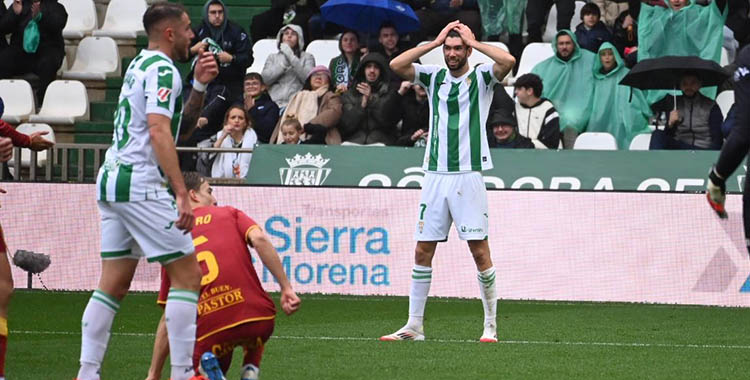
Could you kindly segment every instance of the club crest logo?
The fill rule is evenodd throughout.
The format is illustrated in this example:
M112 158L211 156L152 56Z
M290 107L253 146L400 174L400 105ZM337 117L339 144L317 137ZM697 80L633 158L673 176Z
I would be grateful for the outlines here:
M279 169L281 182L283 185L292 186L318 186L322 185L330 174L333 169L324 167L330 160L324 158L321 154L313 155L309 152L303 156L298 154L291 158L284 158L290 167Z
M159 102L164 103L168 101L170 96L172 92L172 90L164 87L157 89L157 97Z

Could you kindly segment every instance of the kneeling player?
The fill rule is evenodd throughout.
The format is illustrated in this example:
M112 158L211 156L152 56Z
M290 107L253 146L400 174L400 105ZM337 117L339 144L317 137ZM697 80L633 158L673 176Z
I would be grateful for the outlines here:
M240 346L244 351L242 380L257 379L264 345L272 334L276 311L273 301L263 289L253 266L247 244L253 246L264 265L268 268L281 286L281 307L287 315L294 313L300 305L300 300L293 290L284 272L277 253L261 228L243 212L232 207L218 207L210 186L197 172L184 173L185 182L196 219L196 225L192 232L196 253L204 274L201 281L201 293L199 298L194 368L201 366L202 373L211 380L221 379L230 366L234 348ZM163 316L157 331L151 366L147 380L159 379L164 362L169 350L165 325ZM158 303L164 304L169 290L169 278L162 273L162 282ZM201 354L207 352L214 353L205 356L201 364Z

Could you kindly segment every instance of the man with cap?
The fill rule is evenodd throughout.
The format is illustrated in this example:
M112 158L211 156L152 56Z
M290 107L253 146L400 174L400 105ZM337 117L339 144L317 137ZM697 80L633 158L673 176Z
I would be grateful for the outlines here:
M8 259L7 246L5 242L2 227L0 227L0 380L4 380L4 369L7 343L8 331L7 321L9 301L14 288L13 281ZM35 151L39 151L47 149L55 144L41 137L49 132L35 132L30 135L26 135L17 131L10 125L0 119L0 162L7 162L12 156L13 146L29 148ZM0 97L0 118L4 111L4 103ZM5 193L5 190L0 189L0 193Z

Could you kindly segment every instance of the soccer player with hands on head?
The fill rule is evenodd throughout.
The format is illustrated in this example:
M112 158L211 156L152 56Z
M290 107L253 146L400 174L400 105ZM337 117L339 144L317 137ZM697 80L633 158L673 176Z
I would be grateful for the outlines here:
M409 317L405 326L391 334L382 336L380 340L424 340L423 321L425 306L432 278L432 262L438 242L447 240L451 224L455 223L459 238L467 242L478 271L478 283L484 310L484 324L480 342L497 342L495 270L491 258L488 240L488 211L486 190L481 171L493 168L485 128L494 87L514 67L515 61L510 54L500 49L477 41L469 27L455 20L445 26L434 41L407 51L392 60L389 66L401 77L425 88L430 100L430 122L423 166L425 171L419 207L415 210L417 214L415 259L409 297ZM441 44L447 68L435 65L421 65L413 62ZM494 62L469 68L468 60L474 48L491 58Z

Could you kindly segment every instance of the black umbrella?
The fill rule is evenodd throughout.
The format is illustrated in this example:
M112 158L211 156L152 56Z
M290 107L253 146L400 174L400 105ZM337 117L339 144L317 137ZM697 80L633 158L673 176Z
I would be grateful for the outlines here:
M718 86L730 76L718 63L693 56L665 56L657 58L643 60L637 63L621 81L620 84L644 90L657 89L678 89L682 76L686 74L695 74L699 79L703 87Z

